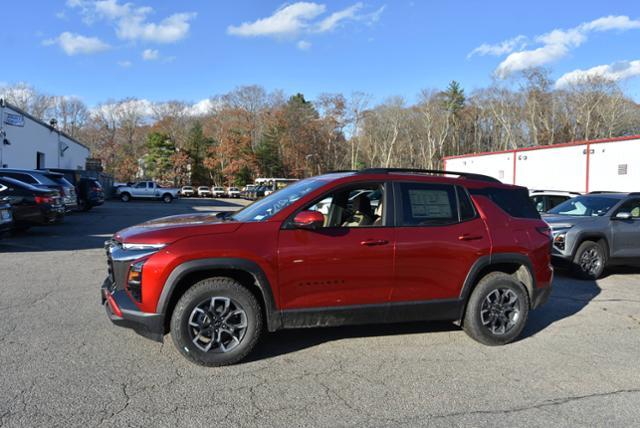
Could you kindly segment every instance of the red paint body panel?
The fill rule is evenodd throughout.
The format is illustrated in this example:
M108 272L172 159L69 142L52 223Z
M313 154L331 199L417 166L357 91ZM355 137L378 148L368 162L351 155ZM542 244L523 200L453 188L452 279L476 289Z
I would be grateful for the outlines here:
M391 301L420 301L436 299L454 299L459 297L465 278L475 261L480 257L490 253L490 240L482 219L477 219L457 224L445 226L415 227L397 227L396 248L396 278ZM477 239L461 240L463 236Z
M283 309L311 307L341 306L382 303L388 300L394 280L394 228L386 227L371 227L367 228L334 228L314 231L304 230L281 230L278 244L279 250L280 295ZM367 241L380 241L372 245L365 245Z

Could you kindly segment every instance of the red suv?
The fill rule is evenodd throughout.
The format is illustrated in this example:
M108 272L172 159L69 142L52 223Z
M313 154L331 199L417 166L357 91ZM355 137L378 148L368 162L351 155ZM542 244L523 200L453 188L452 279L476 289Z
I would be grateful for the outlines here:
M550 294L553 272L550 263L550 232L529 200L527 189L504 184L482 175L425 170L367 169L332 173L299 181L233 214L190 214L157 219L119 231L106 245L110 272L100 291L110 320L160 342L169 331L178 350L193 362L211 367L239 362L251 352L264 330L426 320L458 320L473 339L490 346L511 343L523 331L529 311L543 304Z

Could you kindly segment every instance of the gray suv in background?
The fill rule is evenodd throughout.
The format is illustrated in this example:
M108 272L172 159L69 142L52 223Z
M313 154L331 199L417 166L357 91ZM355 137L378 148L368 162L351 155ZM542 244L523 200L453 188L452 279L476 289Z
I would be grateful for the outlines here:
M613 193L595 192L570 199L551 209L542 217L551 227L553 237L552 252L553 261L559 264L568 264L573 272L578 276L587 279L595 279L601 276L606 266L614 264L632 264L637 265L640 261L640 193Z

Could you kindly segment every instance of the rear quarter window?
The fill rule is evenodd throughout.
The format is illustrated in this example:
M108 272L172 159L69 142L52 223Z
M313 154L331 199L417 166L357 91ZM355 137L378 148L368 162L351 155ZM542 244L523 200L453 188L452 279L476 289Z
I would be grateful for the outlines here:
M540 216L529 196L528 190L519 188L510 189L502 188L482 188L480 189L470 189L471 195L479 195L487 197L504 211L511 216L517 218L540 219Z

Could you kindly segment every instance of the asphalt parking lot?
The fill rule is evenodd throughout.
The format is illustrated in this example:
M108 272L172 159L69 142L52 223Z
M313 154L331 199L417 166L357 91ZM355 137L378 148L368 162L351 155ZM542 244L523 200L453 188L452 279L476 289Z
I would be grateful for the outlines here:
M0 426L360 426L549 426L637 426L640 420L640 269L617 269L598 281L579 281L557 274L549 304L532 313L522 339L506 347L490 348L473 342L457 327L448 323L425 323L286 331L268 335L249 362L231 367L209 369L190 364L178 354L169 338L162 345L110 324L100 303L99 288L106 274L103 241L118 229L151 218L180 213L236 209L239 201L182 199L170 205L154 202L109 202L91 212L70 215L63 224L0 240Z

